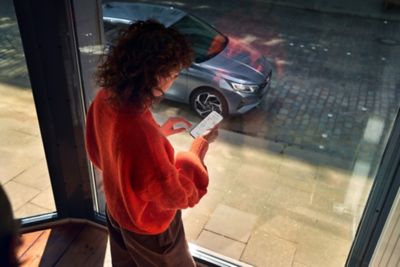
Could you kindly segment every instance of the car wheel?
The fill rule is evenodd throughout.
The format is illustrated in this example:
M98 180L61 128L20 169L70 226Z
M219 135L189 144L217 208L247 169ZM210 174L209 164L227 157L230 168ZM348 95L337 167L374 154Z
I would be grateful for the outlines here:
M191 97L190 102L192 108L196 113L202 117L206 116L213 111L216 111L224 117L228 115L228 106L226 101L223 95L213 89L203 88L204 89L199 89L194 92Z

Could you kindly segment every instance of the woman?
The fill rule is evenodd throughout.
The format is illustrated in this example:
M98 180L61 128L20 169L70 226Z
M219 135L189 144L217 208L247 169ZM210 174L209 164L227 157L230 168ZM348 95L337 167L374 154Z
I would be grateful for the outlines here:
M87 151L92 162L102 171L109 233L113 266L182 266L186 267L195 266L193 259L190 255L184 233L180 210L196 205L207 192L208 174L203 161L209 144L216 139L218 131L215 127L205 135L194 140L189 151L178 153L175 157L173 148L165 136L183 131L174 127L178 123L183 123L190 127L190 123L183 119L170 119L161 126L156 123L150 111L150 106L161 98L177 77L180 71L191 65L193 53L190 45L182 35L173 28L165 28L161 23L150 21L138 21L121 33L117 42L98 69L97 82L101 88L90 107L87 115L86 138Z

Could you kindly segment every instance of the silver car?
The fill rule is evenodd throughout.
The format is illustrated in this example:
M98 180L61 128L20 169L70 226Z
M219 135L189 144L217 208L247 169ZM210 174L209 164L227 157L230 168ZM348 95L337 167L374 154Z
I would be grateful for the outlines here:
M208 24L196 17L176 8L150 4L136 3L111 2L102 5L105 36L107 45L112 46L113 41L117 38L120 30L137 20L155 19L167 27L174 27L187 37L192 44L195 52L195 59L193 64L188 68L182 71L177 79L165 95L167 99L189 104L196 113L203 117L214 110L225 116L245 113L259 104L269 88L272 70L271 66L267 59L257 51L245 44L224 35Z

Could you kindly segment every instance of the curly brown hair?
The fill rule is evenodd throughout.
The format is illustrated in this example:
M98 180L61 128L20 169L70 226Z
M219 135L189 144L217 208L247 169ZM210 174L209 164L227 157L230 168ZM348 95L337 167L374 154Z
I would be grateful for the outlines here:
M153 103L157 99L152 92L155 88L161 91L158 87L158 78L166 78L174 71L179 71L190 66L193 60L193 51L190 44L183 35L173 28L167 28L162 24L154 20L149 20L145 21L138 21L132 24L127 28L121 31L115 46L111 48L109 53L104 55L95 75L97 84L112 93L109 99L112 104L121 105L130 104L140 108L144 108Z

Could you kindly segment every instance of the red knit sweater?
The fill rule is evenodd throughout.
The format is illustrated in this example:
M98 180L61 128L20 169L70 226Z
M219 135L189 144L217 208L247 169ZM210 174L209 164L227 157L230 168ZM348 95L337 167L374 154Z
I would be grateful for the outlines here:
M173 148L167 138L164 136L149 110L140 112L131 107L117 108L110 106L107 101L108 91L101 89L90 106L87 116L86 129L86 148L91 160L95 166L102 170L104 190L108 211L112 217L123 228L140 234L157 234L166 230L178 209L193 207L207 191L208 181L208 174L203 162L203 158L208 148L208 142L202 138L198 138L193 141L190 151L178 153L175 158Z

